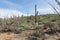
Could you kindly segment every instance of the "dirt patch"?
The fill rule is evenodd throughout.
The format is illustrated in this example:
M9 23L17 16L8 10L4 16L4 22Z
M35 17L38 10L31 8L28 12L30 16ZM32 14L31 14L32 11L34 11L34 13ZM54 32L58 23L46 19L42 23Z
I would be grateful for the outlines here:
M8 33L0 33L0 40L26 40L26 39L30 34L34 33L34 30L27 30L23 31L23 32L19 34L10 33L6 32ZM56 36L58 35L51 35L45 34L46 38L45 40L57 40L59 38L60 38L60 37ZM60 34L60 33L59 32L59 34Z
M13 33L1 33L0 36L0 40L11 40L15 39L16 35Z

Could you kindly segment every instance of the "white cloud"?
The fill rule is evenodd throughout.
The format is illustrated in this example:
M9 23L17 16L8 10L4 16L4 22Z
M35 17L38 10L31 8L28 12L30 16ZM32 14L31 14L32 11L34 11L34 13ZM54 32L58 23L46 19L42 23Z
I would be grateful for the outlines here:
M37 10L42 14L48 14L46 13L51 14L57 14L55 10L52 8L38 8ZM55 9L60 13L60 9L58 8Z
M38 8L37 10L41 12L43 11L44 12L52 10L49 8Z
M52 13L54 12L50 9L52 8L38 8L37 10L41 13L45 14L48 13Z
M6 9L4 9L0 8L0 17L4 18L5 17L10 17L14 15L17 16L21 16L22 15L27 16L27 14L21 12L16 10Z
M60 3L60 0L58 0L59 1Z

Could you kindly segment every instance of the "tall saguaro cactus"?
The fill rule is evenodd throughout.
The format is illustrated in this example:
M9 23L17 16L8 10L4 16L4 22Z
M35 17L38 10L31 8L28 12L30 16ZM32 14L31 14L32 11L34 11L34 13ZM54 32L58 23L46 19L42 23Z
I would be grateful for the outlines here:
M35 24L37 22L36 17L37 16L36 13L36 7L37 7L35 3Z
M35 26L39 25L38 24L38 16L37 5L35 3Z
M38 17L37 5L35 3L35 23L37 23L37 15Z

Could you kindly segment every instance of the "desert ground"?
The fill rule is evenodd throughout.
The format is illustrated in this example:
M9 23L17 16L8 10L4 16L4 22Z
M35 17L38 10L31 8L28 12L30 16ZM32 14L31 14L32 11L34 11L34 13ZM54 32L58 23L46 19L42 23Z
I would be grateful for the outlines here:
M30 40L28 39L27 39L29 35L33 34L35 31L33 30L34 31L28 30L26 30L24 31L19 34L17 34L9 32L4 33L0 33L0 40ZM54 34L50 35L49 34L45 34L45 39L44 40L59 40L60 37ZM42 39L39 38L39 40L43 40ZM60 35L60 33L57 34Z

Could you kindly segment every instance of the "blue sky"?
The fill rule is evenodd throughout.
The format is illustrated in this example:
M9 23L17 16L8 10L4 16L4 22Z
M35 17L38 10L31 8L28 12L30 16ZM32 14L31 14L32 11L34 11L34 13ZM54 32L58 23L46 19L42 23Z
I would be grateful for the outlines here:
M26 16L28 12L30 16L31 15L34 15L34 5L37 4L37 9L41 15L42 14L53 13L52 9L51 11L52 7L51 9L50 4L49 6L47 2L46 4L46 1L49 2L54 6L59 8L59 6L55 4L58 4L53 0L0 0L0 17L7 17L5 16L9 17L13 15L19 16L17 15L21 16L22 14ZM60 1L60 0L59 0L59 1Z

